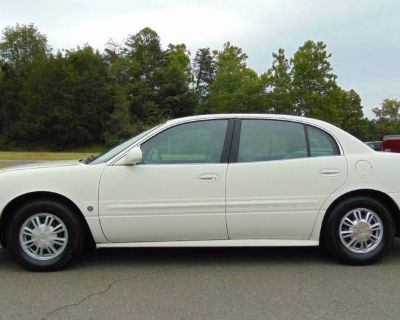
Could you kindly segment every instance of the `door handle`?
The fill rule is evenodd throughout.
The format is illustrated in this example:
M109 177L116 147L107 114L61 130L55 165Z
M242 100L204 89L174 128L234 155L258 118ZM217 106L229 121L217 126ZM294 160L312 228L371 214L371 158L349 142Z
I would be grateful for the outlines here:
M340 174L340 170L339 170L335 168L324 168L320 170L319 169L319 173L324 176L336 176Z
M214 182L219 180L219 175L210 173L204 173L206 174L202 174L198 176L197 175L197 180L201 182Z

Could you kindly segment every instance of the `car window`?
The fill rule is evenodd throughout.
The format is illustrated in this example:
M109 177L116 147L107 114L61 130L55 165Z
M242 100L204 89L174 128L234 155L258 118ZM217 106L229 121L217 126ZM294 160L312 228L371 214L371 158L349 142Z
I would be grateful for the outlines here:
M119 153L144 137L148 134L156 129L162 125L160 124L146 131L141 133L134 137L126 141L99 155L91 159L87 162L86 163L94 164L103 163L111 159Z
M311 157L324 156L339 155L339 150L337 145L333 138L327 133L315 127L307 126L309 143L310 149L310 153Z
M267 161L285 159L302 158L307 157L307 147L304 126L298 123L285 121L273 120L242 120L240 138L238 152L238 162Z
M194 163L217 163L221 161L222 152L227 128L228 120L209 120L194 122L178 125L162 132L144 143L141 147L143 155L143 164L161 164Z

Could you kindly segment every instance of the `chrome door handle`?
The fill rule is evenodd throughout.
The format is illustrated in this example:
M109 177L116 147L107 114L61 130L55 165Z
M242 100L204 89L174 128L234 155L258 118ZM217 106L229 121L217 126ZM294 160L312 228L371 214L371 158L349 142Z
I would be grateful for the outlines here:
M320 170L319 169L319 173L324 176L336 176L340 174L340 171L338 169L334 168L324 168Z
M219 175L210 173L204 173L206 174L202 174L198 176L197 175L197 180L201 182L214 182L219 180Z

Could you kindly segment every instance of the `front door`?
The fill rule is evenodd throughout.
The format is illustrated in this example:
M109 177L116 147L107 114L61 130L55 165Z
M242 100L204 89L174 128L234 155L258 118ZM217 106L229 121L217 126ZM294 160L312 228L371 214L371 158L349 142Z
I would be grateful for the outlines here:
M228 123L227 119L190 122L177 125L163 131L142 144L143 162L133 166L108 166L102 175L99 193L99 208L101 225L106 238L112 242L168 241L187 240L204 240L227 239L225 212L225 188L227 165L224 148Z

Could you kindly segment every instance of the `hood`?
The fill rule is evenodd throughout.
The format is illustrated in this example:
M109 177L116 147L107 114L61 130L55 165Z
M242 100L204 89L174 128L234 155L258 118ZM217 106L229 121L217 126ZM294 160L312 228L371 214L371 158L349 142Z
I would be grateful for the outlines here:
M67 166L71 166L84 165L78 161L80 160L56 160L54 161L33 161L28 163L18 164L13 166L0 169L0 173L5 172L19 170L34 169L47 168L56 167ZM10 162L12 162L11 159Z

